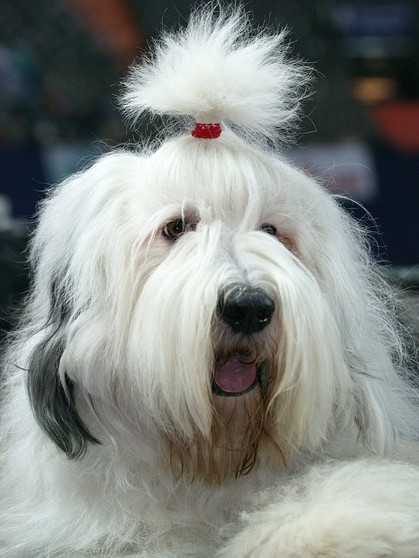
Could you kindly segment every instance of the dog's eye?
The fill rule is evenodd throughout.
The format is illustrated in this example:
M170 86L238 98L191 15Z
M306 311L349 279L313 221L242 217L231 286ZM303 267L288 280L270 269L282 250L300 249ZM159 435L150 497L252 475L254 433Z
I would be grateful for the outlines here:
M196 230L196 223L190 223L183 219L177 219L166 224L163 229L162 232L165 237L172 242L176 241L179 238L184 234L188 232Z
M268 223L261 225L259 230L274 237L284 245L287 249L295 254L297 253L295 242L291 238L284 234L279 231L274 225Z
M174 221L167 223L163 229L163 233L165 237L172 241L174 241L184 234L186 230L186 223L183 219L179 219Z
M260 228L261 231L273 236L277 236L277 229L274 225L270 224L262 224Z

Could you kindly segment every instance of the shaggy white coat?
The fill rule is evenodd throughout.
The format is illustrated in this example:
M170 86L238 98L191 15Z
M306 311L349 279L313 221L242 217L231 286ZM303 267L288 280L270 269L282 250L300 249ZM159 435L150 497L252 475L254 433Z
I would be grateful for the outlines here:
M155 47L153 58L133 68L121 103L134 120L143 110L206 122L222 122L222 136L211 140L193 138L188 130L164 139L157 148L113 152L51 190L43 205L30 253L35 279L19 329L10 343L4 366L1 427L0 554L2 558L140 557L307 558L419 558L419 479L417 435L419 422L417 397L408 384L403 345L393 318L394 296L376 272L360 230L321 186L268 149L262 137L274 142L292 132L308 78L300 64L288 62L282 34L250 34L248 20L240 10L218 16L211 10L195 14L185 32L167 35ZM263 289L275 302L275 313L269 328L246 339L225 330L215 312L220 291L230 285L245 283ZM265 361L266 386L237 397L225 398L212 394L211 385L217 351L233 352L246 343ZM184 234L172 242L164 235L167 224L181 218L186 225ZM254 433L251 465L243 459L248 432Z

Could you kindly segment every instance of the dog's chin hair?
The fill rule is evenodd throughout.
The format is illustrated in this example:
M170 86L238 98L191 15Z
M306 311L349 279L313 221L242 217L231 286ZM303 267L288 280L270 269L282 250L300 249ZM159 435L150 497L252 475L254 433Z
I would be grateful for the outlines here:
M213 394L213 421L209 439L199 433L193 441L185 442L168 438L170 461L171 468L177 477L185 477L188 481L201 480L206 484L214 483L221 485L228 476L238 477L250 473L257 463L275 467L286 466L287 458L284 447L275 430L272 416L269 410L268 398L264 396L262 387L258 384L253 390L248 393L235 397L227 397Z
M224 359L233 354L240 354L258 363L258 381L256 386L247 393L236 396L211 395L212 420L210 434L197 433L193 440L181 441L169 436L168 441L171 468L176 476L183 477L190 481L199 479L208 485L214 483L221 485L228 476L239 477L249 474L258 463L274 467L286 466L288 461L285 442L281 441L275 423L273 406L282 376L278 367L278 332L271 329L271 334L262 336L254 335L248 336L233 334L221 320L214 318L212 323L213 337L212 348L215 361Z

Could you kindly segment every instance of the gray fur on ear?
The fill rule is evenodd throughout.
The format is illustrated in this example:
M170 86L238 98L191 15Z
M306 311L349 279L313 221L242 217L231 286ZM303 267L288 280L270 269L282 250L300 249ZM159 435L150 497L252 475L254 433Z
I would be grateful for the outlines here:
M65 387L63 384L58 371L64 348L64 330L68 320L68 312L54 283L51 288L51 295L52 309L50 315L49 325L54 324L54 330L36 346L31 355L27 378L27 387L30 401L36 420L52 441L71 459L76 459L82 457L86 450L88 443L100 443L89 431L78 413L75 402L74 389L74 382L65 375Z

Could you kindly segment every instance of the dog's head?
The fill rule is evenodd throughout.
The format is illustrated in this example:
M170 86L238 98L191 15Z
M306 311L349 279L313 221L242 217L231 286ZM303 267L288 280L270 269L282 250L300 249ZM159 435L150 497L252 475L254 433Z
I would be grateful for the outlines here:
M241 13L215 18L212 13L194 17L187 30L176 37L168 36L158 48L155 58L133 68L122 103L129 113L136 114L147 108L155 112L192 116L203 124L162 142L157 149L110 154L53 190L44 205L32 250L35 278L31 309L35 333L28 374L29 393L38 422L70 457L82 456L89 442L97 442L102 433L89 430L95 419L116 442L147 459L145 447L165 447L174 469L212 480L250 471L255 462L286 462L296 451L315 450L356 413L359 425L365 423L361 387L351 371L362 349L368 315L373 316L371 297L360 272L366 260L355 230L333 199L315 182L271 152L261 138L273 138L279 125L286 129L294 119L301 94L298 82L306 82L300 66L284 60L283 36L248 36L246 17Z

